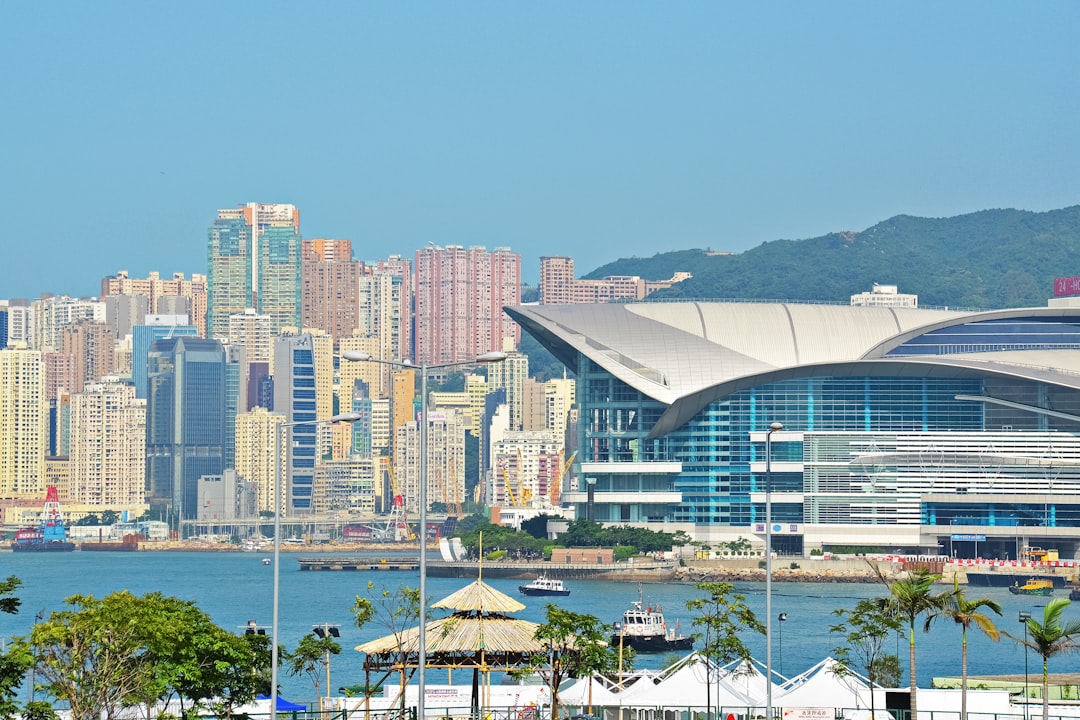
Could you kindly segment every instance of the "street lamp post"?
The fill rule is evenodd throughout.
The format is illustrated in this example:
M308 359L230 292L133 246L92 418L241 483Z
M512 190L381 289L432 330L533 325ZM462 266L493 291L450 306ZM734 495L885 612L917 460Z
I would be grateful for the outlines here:
M766 692L766 720L772 720L772 633L772 585L771 510L771 437L773 433L782 430L784 426L778 422L772 422L766 434L765 451L765 522L766 586L765 590L766 600Z
M360 419L361 414L353 412L347 412L323 419L287 422L280 423L275 429L274 444L275 453L274 460L275 473L273 501L274 509L273 572L273 601L271 635L271 665L270 711L275 719L277 715L279 647L278 646L279 630L280 562L281 515L283 502L282 493L282 474L285 469L285 464L281 462L282 434L287 434L291 428L303 425L315 425L341 422L352 423Z
M327 623L313 627L313 634L323 640L327 638L340 638L339 626ZM330 698L331 674L331 653L328 645L325 654L326 692L326 696L328 703Z
M1024 695L1025 699L1024 706L1024 711L1025 719L1028 715L1029 676L1028 653L1028 648L1027 644L1028 638L1028 622L1032 616L1029 611L1019 611L1018 617L1019 621L1024 627L1025 655L1025 690Z
M782 655L782 651L783 647L782 642L782 630L783 624L787 619L787 614L782 612L778 616L778 663L780 676L783 676Z
M398 362L379 359L360 351L346 351L341 355L347 360L357 362L374 362L404 369L419 369L421 376L421 411L419 447L420 456L418 497L419 545L418 560L419 582L419 611L417 672L418 695L416 719L424 720L425 713L426 673L426 614L427 606L426 587L427 565L426 555L427 537L427 455L428 433L427 378L430 370L498 362L507 359L507 353L496 351L487 352L478 356L472 361L453 362L430 365L426 363L416 365L406 362Z

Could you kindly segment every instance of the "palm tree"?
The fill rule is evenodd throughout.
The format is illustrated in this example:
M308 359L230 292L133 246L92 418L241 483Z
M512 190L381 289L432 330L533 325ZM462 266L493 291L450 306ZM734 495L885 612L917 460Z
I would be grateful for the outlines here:
M973 624L995 642L1000 638L1000 632L991 619L980 611L985 608L1000 616L1002 612L1000 604L987 598L969 600L960 588L958 581L954 575L954 589L947 597L943 607L930 613L927 617L924 629L928 629L931 622L938 616L951 619L962 627L962 660L961 711L960 720L967 720L967 660L968 656L967 635L968 628Z
M917 619L924 614L929 614L923 632L927 632L936 612L942 609L952 592L933 594L933 585L943 576L931 573L925 568L919 568L900 578L888 579L876 564L868 562L879 579L888 589L898 615L906 621L909 627L909 675L910 697L910 716L913 720L917 719L915 629Z
M1071 620L1063 625L1060 620L1064 608L1071 604L1067 598L1053 598L1044 608L1044 617L1041 623L1030 617L1026 622L1027 638L1017 637L1005 632L1008 637L1038 653L1043 658L1042 690L1043 710L1043 720L1049 720L1049 690L1048 661L1050 657L1079 649L1077 638L1080 634L1080 621Z

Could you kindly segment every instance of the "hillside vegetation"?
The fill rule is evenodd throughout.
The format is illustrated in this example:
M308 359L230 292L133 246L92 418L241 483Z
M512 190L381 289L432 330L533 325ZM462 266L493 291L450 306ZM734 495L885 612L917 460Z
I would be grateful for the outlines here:
M1053 291L1053 278L1080 274L1080 205L1041 213L1017 210L989 210L948 218L895 217L860 232L839 232L811 239L770 241L740 254L722 255L696 249L661 253L649 258L622 259L603 266L584 277L600 278L612 275L634 275L657 280L669 278L676 271L689 270L695 277L657 294L653 298L795 300L846 303L852 294L870 290L874 283L898 286L900 292L917 294L921 306L968 308L994 308L1044 306Z

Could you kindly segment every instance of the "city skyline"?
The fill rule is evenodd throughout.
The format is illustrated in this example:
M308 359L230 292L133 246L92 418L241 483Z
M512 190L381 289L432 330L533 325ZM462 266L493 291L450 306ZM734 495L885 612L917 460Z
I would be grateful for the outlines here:
M0 32L0 58L19 71L5 79L7 150L0 177L9 242L0 274L0 297L95 296L100 279L126 269L134 276L206 273L205 230L216 210L251 201L294 204L304 211L303 238L350 239L360 260L412 254L429 244L511 248L522 255L522 281L537 285L540 255L572 255L582 275L614 259L692 248L741 252L765 242L864 228L895 215L950 216L999 206L1041 211L1076 204L1080 183L1076 176L1079 50L1071 38L1080 9L1065 3L1013 6L969 2L902 6L687 3L672 7L634 3L542 6L387 6L334 3L317 7L239 3L222 7L199 2L177 6L69 3L14 6Z

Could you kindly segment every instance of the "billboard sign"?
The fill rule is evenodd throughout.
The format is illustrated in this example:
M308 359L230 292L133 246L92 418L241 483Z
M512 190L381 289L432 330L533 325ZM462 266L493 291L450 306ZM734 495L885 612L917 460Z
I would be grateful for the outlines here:
M1080 295L1080 276L1072 276L1074 277L1055 278L1053 294L1056 297L1071 296Z

